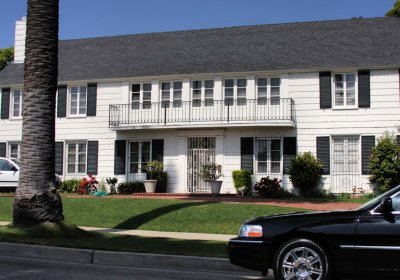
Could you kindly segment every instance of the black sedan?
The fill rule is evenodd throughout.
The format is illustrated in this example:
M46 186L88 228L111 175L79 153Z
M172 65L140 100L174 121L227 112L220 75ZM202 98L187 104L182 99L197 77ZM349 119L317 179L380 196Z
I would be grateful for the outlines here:
M282 280L319 280L338 279L342 275L366 274L379 273L380 279L384 275L400 275L400 185L390 191L370 201L356 210L298 213L261 217L247 221L241 227L237 238L231 239L228 244L228 250L231 263L247 268L260 271L265 275L269 269L273 269L275 279Z

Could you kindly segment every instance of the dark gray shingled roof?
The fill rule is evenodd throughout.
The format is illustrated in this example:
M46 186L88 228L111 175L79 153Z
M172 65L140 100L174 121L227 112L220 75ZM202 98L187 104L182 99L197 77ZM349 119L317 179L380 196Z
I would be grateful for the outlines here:
M279 70L288 71L312 69L331 69L347 67L365 68L376 67L400 67L400 18L383 18L358 19L247 26L132 35L92 38L60 41L59 50L59 81L89 80L182 74L256 71L272 71ZM23 83L23 64L9 64L0 74L0 85Z

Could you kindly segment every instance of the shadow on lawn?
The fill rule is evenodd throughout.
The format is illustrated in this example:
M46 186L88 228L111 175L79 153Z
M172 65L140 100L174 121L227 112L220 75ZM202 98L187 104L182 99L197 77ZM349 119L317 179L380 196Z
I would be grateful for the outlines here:
M205 205L217 203L218 202L189 202L191 203L174 204L158 208L141 214L130 218L120 223L113 228L117 229L136 229L150 221L168 213L189 207Z

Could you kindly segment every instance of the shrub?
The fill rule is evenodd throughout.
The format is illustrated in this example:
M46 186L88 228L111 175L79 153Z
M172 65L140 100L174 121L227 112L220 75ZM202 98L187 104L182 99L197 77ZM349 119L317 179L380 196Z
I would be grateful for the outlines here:
M118 193L123 194L130 194L134 193L145 192L145 190L143 182L137 181L133 181L129 182L128 181L118 184Z
M246 195L250 193L251 184L252 180L251 176L251 172L247 170L234 170L233 172L232 170L232 175L234 183L234 186L239 194L244 195Z
M298 155L292 159L290 167L288 173L292 182L293 186L299 190L300 194L306 197L312 195L312 193L316 191L319 182L322 174L322 170L323 166L321 162L310 152L306 152Z
M400 148L397 144L396 139L393 135L386 134L378 140L377 145L372 149L372 153L370 159L370 182L375 184L374 187L374 193L378 194L386 191L400 184Z
M153 160L144 165L142 169L142 172L144 172L147 174L147 178L151 180L155 180L157 178L155 177L158 173L163 172L164 167L163 162L157 160Z
M266 177L262 177L260 181L255 184L254 189L257 194L264 197L277 198L277 194L281 191L280 180L276 178L272 179L271 180L269 176Z
M65 193L76 193L81 181L80 179L67 179L63 181L62 180L61 187L60 185L59 191Z
M156 188L155 192L160 193L165 193L167 189L168 176L167 172L163 171L159 171L161 172L154 172L153 175L154 179L157 180Z

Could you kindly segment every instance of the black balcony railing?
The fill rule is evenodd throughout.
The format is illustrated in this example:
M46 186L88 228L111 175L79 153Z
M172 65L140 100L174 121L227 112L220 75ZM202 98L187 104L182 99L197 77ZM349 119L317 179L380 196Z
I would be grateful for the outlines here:
M174 126L207 123L217 124L264 122L291 124L295 123L294 116L294 101L290 98L278 98L280 99L230 100L183 101L152 103L138 103L109 105L109 127L121 127L138 125L161 126L165 126L170 125Z

